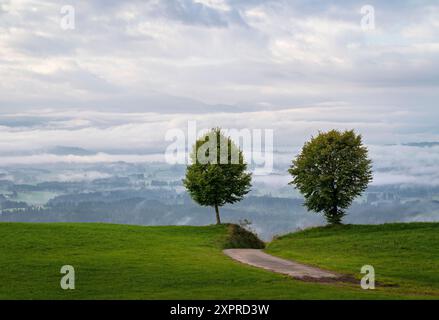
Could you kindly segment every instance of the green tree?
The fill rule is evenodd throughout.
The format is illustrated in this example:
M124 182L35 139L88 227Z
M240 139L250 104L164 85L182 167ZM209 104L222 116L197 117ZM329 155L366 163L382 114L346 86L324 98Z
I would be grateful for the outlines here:
M215 208L216 218L217 225L221 223L219 208L227 203L234 203L240 201L250 191L251 183L251 174L246 172L247 168L242 152L229 137L224 136L220 128L214 128L196 142L191 153L192 164L187 167L185 180L183 178L183 183L194 201L203 206L211 206Z
M341 224L345 211L356 197L365 191L372 178L372 163L368 156L368 150L362 143L361 135L356 135L353 130L341 132L335 129L325 133L321 133L305 144L301 152L292 162L289 172L293 177L292 183L304 195L305 201L304 205L311 211L323 212L329 224Z

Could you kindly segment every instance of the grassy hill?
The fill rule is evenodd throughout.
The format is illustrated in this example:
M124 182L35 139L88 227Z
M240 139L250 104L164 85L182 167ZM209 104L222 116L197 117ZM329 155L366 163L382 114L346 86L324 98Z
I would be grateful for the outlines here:
M439 223L399 223L395 224L373 225L349 225L332 227L314 228L280 237L268 245L267 252L275 255L347 274L359 275L361 266L368 264L374 267L376 275L376 280L383 284L399 286L393 291L403 291L415 294L422 294L439 296Z
M403 298L412 295L436 292L438 276L433 271L438 261L438 238L439 224L422 224L369 227L344 227L339 230L321 229L307 231L283 237L270 244L268 250L275 254L350 273L358 270L363 263L373 264L377 270L378 278L382 275L391 280L398 281L403 279L411 282L408 288L380 288L374 291L361 290L357 284L320 284L300 281L238 263L225 256L222 251L227 232L227 226L187 227L180 226L152 227L100 224L46 224L0 223L0 299L352 299ZM64 265L73 265L76 272L76 290L65 291L60 288L60 268ZM422 271L422 275L416 276L416 270ZM362 250L369 246L368 255ZM343 251L347 257L343 258Z

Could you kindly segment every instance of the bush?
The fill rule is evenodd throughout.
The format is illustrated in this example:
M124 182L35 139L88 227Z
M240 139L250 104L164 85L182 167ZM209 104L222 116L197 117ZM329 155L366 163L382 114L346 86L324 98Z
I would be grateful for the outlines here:
M261 249L265 248L265 243L261 240L253 233L238 225L234 224L230 224L228 227L228 234L223 246L224 249L241 248Z

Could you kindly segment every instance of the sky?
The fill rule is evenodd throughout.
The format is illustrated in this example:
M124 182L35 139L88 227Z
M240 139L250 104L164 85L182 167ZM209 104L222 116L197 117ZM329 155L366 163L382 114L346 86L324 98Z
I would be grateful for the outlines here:
M362 134L367 145L389 145L426 141L439 141L439 1L333 1L185 0L118 1L114 0L67 1L0 0L0 154L10 155L62 145L98 150L149 150L152 154L166 148L165 131L177 128L186 129L188 121L196 121L200 128L219 126L230 128L273 129L276 147L294 151L319 130L340 129L353 129ZM74 8L74 29L62 29L61 24L66 15L60 10L67 4ZM421 150L414 148L407 156L419 152L419 158L429 164L437 158L438 149ZM362 28L364 5L373 6L375 28ZM399 153L407 151L406 146L398 152L391 152L383 163L410 161ZM381 159L383 152L376 152L376 157Z

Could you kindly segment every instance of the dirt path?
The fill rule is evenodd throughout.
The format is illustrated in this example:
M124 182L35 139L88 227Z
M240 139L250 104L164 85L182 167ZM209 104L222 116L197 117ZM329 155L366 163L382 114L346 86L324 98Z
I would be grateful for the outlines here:
M335 281L340 278L341 280L341 275L319 269L319 268L312 267L289 260L282 259L265 253L261 250L255 249L227 249L222 251L228 256L242 263L279 273L288 275L296 279L321 282L324 281Z

